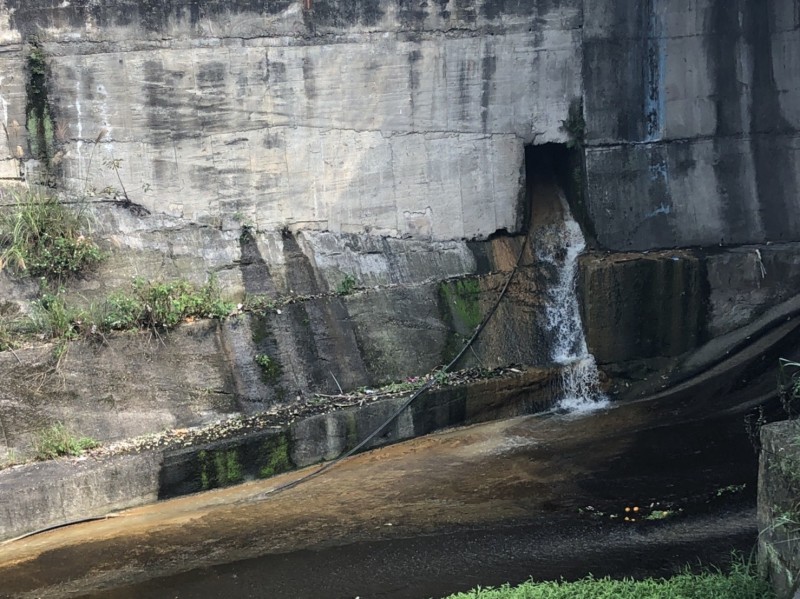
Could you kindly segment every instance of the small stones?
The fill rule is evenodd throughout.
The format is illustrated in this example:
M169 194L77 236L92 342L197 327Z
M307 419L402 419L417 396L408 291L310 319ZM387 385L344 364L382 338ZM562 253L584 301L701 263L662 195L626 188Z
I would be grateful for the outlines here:
M238 415L202 426L167 430L114 443L88 451L86 455L97 458L115 455L134 454L157 450L188 447L226 439L271 427L284 427L307 417L345 408L359 406L396 396L407 395L419 389L431 379L435 379L435 387L462 385L493 378L518 376L522 373L520 369L510 366L490 370L481 368L473 368L451 373L436 372L422 377L412 377L402 383L395 383L376 389L362 389L352 393L337 395L316 395L309 398L298 395L292 404L275 406L264 412L246 417Z

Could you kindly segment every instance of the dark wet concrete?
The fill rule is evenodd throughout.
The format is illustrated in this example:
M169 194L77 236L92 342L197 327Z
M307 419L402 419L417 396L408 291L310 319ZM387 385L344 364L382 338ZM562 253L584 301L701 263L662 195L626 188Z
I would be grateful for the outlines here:
M544 519L534 524L510 525L484 530L465 530L414 538L357 543L353 545L267 556L227 565L196 570L173 577L91 595L95 598L136 599L232 597L285 599L302 598L422 599L442 596L476 587L523 581L532 576L537 579L579 578L587 574L643 577L651 575L670 575L683 565L697 562L723 564L729 559L732 548L748 551L754 542L753 509L735 509L724 513L656 526L641 527L598 525L578 520L569 521L563 517Z
M754 507L756 460L737 410L711 417L728 398L676 401L640 402L581 417L557 416L522 417L433 435L356 456L314 480L276 495L264 497L265 490L297 477L297 473L130 510L111 520L71 527L0 547L2 591L8 597L69 597L94 592L94 597L315 597L410 597L427 597L470 586L526 578L576 577L589 572L639 575L671 572L698 558L723 562L731 548L748 549L756 539ZM622 522L624 506L655 503L685 512L661 522ZM746 484L745 492L719 499L716 492L732 484ZM605 515L596 517L578 514L588 504Z

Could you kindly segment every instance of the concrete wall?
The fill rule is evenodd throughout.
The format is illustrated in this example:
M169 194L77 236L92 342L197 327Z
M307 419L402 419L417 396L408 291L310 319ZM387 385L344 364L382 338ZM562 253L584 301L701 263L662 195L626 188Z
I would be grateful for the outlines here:
M794 599L800 589L800 504L797 499L800 495L800 427L797 420L771 424L761 429L761 450L759 464L758 519L759 532L758 541L758 562L761 573L770 580L778 599Z
M73 193L122 187L108 162L121 159L119 173L130 198L153 211L217 226L234 215L263 229L297 228L448 239L485 237L499 229L516 230L521 226L520 200L524 142L566 139L560 128L571 100L581 95L580 1L572 0L544 4L480 0L436 3L315 1L309 12L302 2L168 2L164 3L0 1L1 40L6 40L0 66L8 74L1 85L7 123L17 122L8 145L29 152L25 137L25 41L39 40L49 69L47 92L55 127L58 180Z
M0 102L4 127L0 141L0 176L14 177L34 166L15 161L31 157L26 118L26 63L31 41L38 40L48 69L47 96L53 121L51 162L59 183L75 193L125 188L132 199L153 211L215 226L235 226L233 216L267 230L283 227L440 239L484 237L499 229L516 230L521 226L520 193L524 144L568 140L569 104L583 98L585 119L587 210L600 247L616 250L794 241L800 237L800 17L795 0L620 0L532 2L489 0L421 2L311 0L165 2L4 0L0 4ZM118 160L122 186L108 163Z
M794 0L660 0L632 1L605 0L585 3L584 60L587 137L588 203L600 246L617 250L788 241L800 240L800 12Z
M28 454L35 434L55 422L62 422L76 432L107 442L162 430L208 424L221 418L254 413L308 398L315 393L333 394L424 375L452 359L498 297L509 271L524 240L520 237L502 237L486 242L428 242L311 232L297 236L259 232L246 239L228 239L224 232L200 228L164 237L164 233L134 238L154 244L113 254L101 272L69 285L69 301L101 304L112 289L128 288L137 268L167 278L188 276L198 283L203 282L202 258L217 260L225 295L235 290L290 302L278 308L241 314L224 322L204 321L183 324L174 331L136 331L69 343L65 354L57 361L52 344L26 346L0 353L0 378L6 382L0 392L0 461L10 452ZM539 323L545 318L541 289L550 272L531 262L529 247L527 266L518 272L494 318L456 368L504 366L510 364L545 365L549 362L549 343ZM335 292L344 275L353 276L360 288L346 296ZM256 355L268 355L277 369L267 376L256 360ZM209 248L205 256L191 256L176 241ZM0 281L0 294L16 286ZM5 300L0 306L17 306Z
M795 243L720 249L616 253L589 253L581 257L579 291L582 307L582 318L589 348L600 363L606 365L650 358L673 358L695 349L710 339L721 337L754 322L772 307L792 300L800 286L800 247Z
M741 326L794 293L800 274L797 269L798 132L800 16L793 0L685 0L611 1L440 0L433 2L354 0L188 1L0 0L0 179L47 173L58 187L96 202L93 233L112 254L93 275L69 283L72 297L100 301L110 290L127 288L132 277L204 279L215 272L227 296L330 293L346 275L378 291L346 298L319 298L268 321L270 334L254 345L249 326L227 327L223 347L236 367L219 363L209 335L200 360L211 373L227 373L224 384L177 382L178 387L224 390L242 401L271 400L249 358L253 352L279 351L293 377L283 391L333 390L327 355L343 356L335 377L347 388L419 374L439 364L471 330L497 293L503 277L491 274L460 298L448 279L511 269L522 237L488 237L497 230L519 231L524 217L525 145L567 141L583 133L586 168L569 173L573 184L583 180L586 223L600 248L621 251L700 245L703 250L585 262L584 288L584 314L590 346L602 363L679 356L707 339ZM544 363L548 352L537 312L543 283L541 265L534 265L511 287L509 297L475 349L483 365ZM36 129L25 114L32 97L46 100L48 152L34 160ZM37 284L0 274L0 302L35 299ZM28 88L31 68L44 69L45 85L35 94ZM584 131L570 112L583 99ZM72 390L86 374L85 365L76 365ZM123 189L139 207L117 204ZM232 398L219 393L223 413ZM155 411L169 423L171 410Z

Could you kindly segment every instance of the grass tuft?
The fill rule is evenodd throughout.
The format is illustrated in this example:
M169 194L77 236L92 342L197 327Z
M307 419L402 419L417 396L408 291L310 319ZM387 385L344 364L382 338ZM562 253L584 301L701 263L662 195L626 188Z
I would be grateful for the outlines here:
M34 443L35 459L43 461L63 456L78 456L87 450L99 446L98 442L88 437L80 437L75 435L61 423L57 423L35 434Z
M0 210L0 269L8 268L17 274L59 280L78 274L103 259L104 255L94 242L83 234L89 227L89 218L83 210L75 210L59 201L56 197L30 188L24 192L8 192L14 201L13 205Z
M756 575L754 567L740 561L733 565L728 575L718 571L710 571L698 574L686 571L667 579L623 580L589 577L573 582L528 582L515 587L505 585L495 588L477 588L467 592L450 595L447 599L677 599L770 599L775 597L767 583Z
M160 329L169 329L190 318L226 318L234 309L234 304L223 300L218 284L212 277L206 284L199 288L184 280L158 283L135 279L131 293L114 293L107 299L101 324L101 330Z

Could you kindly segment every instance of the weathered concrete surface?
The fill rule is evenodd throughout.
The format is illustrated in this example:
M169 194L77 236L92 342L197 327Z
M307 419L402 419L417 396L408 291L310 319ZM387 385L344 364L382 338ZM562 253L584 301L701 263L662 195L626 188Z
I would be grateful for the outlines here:
M708 340L724 337L737 330L744 331L773 308L788 302L795 297L800 281L797 265L800 246L790 243L703 250L694 249L651 252L605 253L588 253L580 258L580 279L578 287L582 308L582 319L589 347L601 365L653 358L674 358L698 348Z
M587 140L588 203L600 246L620 250L797 240L800 236L798 225L800 122L800 18L793 0L727 2L723 0L624 2L608 0L585 5L584 58Z
M20 42L36 36L48 58L48 98L59 129L59 174L72 193L121 187L108 161L122 160L119 173L131 198L151 210L211 225L236 214L265 230L284 227L450 239L485 237L499 229L518 230L522 224L519 204L525 141L565 141L560 127L570 102L580 95L580 2L567 0L539 7L478 1L410 10L406 3L365 4L357 9L346 3L320 2L304 13L302 1L271 3L265 7L249 2L174 3L152 11L124 2L54 6L51 2L21 3L10 0L1 3L8 20L2 36L10 40L9 55L19 62ZM8 82L8 118L24 124L24 76Z
M529 184L538 167L523 161L540 155L524 146L584 137L585 165L569 165L585 222L600 249L627 250L701 246L656 258L641 255L588 264L584 274L588 335L602 362L621 362L623 376L630 360L651 359L656 368L679 358L709 337L740 328L795 292L798 231L798 17L792 0L708 0L514 2L482 0L429 3L315 0L268 2L169 1L156 7L124 0L71 2L1 0L0 9L1 178L46 172L75 198L88 195L98 216L92 232L112 254L97 272L70 284L71 297L95 302L139 276L152 279L188 278L200 284L213 272L229 297L325 294L351 275L359 286L380 288L343 297L326 295L262 317L248 317L177 344L137 354L130 339L86 352L103 366L100 373L70 352L60 376L28 382L14 354L0 356L13 393L2 398L5 447L26 447L34 429L60 418L101 439L209 421L229 413L250 413L313 391L331 392L420 374L448 361L496 296L519 252L526 213L542 214ZM554 274L535 262L530 247L508 296L464 365L542 364L548 355L539 316L541 294ZM34 160L25 69L34 42L42 52L55 153ZM0 296L26 307L37 286L0 275ZM25 365L45 373L44 349L18 352ZM276 359L281 369L265 379L252 358L260 353ZM568 115L582 97L586 127ZM636 294L622 290L633 280Z
M331 393L400 380L425 373L450 360L496 300L510 271L519 253L523 237L498 237L486 242L431 242L309 232L296 235L264 232L234 233L207 227L181 227L174 219L155 217L170 226L152 233L127 211L111 207L96 220L97 231L120 245L96 274L70 283L75 300L100 302L111 290L128 289L134 274L161 280L185 276L200 284L206 277L202 264L213 264L225 296L319 294L333 291L348 274L369 289L345 296L323 295L264 314L243 316L219 326L195 323L163 338L112 335L105 344L75 344L62 362L60 375L52 372L52 348L20 350L0 355L0 364L6 380L0 414L2 451L27 451L33 432L59 420L81 433L106 441L168 428L201 425L232 414L248 414L316 392ZM594 253L582 259L583 320L590 348L613 375L634 382L689 355L709 338L725 334L761 316L770 307L795 292L797 245L785 244L703 252L687 251L609 256ZM517 364L544 365L549 361L549 341L541 325L543 291L554 274L535 261L536 226L522 264L494 318L458 367ZM35 282L6 280L7 298L19 301L35 296ZM267 354L279 367L267 381L254 356Z
M365 405L299 419L289 424L261 428L228 439L182 448L169 448L127 455L64 459L28 465L0 471L0 539L7 539L24 533L78 519L95 517L126 507L150 503L156 500L272 476L292 468L334 459L365 439L405 401L405 396L372 402ZM521 415L549 409L557 399L557 371L548 369L527 371L519 375L434 390L422 397L367 446L373 448L426 434L447 427Z
M231 368L226 355L221 327L214 323L197 323L182 327L164 340L149 334L118 335L104 343L90 342L71 344L57 368L51 345L0 353L0 377L4 382L0 395L0 451L12 449L25 454L30 448L36 433L56 422L62 422L76 433L104 441L112 441L162 430L204 424L224 416L237 414L241 410L231 378Z
M0 476L0 537L7 539L44 527L56 525L78 519L104 516L117 510L155 502L158 498L159 469L162 457L156 453L119 456L103 460L85 459L56 460L15 469L2 470Z
M710 311L708 326L708 334L715 337L746 325L765 313L767 308L784 302L795 296L800 286L800 264L797 244L772 244L758 247L747 246L707 255L705 261L708 282Z
M35 434L55 422L62 422L75 432L106 442L161 430L205 424L235 414L252 414L277 404L284 404L315 393L333 393L398 381L425 374L450 361L495 301L508 274L502 273L447 282L383 287L343 296L324 294L261 313L241 314L222 323L215 321L187 323L170 333L147 332L115 333L104 338L69 344L65 355L57 361L52 344L0 352L0 376L8 382L0 393L0 451L29 451ZM544 314L535 279L541 276L534 267L519 271L494 319L457 368L497 366L511 364L545 365L549 362L546 340L537 326ZM255 361L258 355L268 356L274 368L266 370Z
M797 421L785 421L761 427L761 451L759 465L758 524L759 528L758 549L758 559L761 572L768 577L779 599L793 599L800 588L800 427Z
M587 343L599 363L610 363L657 357L674 357L692 350L702 342L704 335L706 303L705 279L701 261L689 252L674 251L646 254L586 255L581 260L582 317L587 335Z
M251 363L238 361L236 393L254 403L313 386L330 390L334 374L345 386L418 374L450 354L498 289L498 279L481 281L477 301L471 290L454 301L446 279L511 269L519 240L497 236L487 245L463 239L486 239L497 230L520 231L527 215L542 212L530 189L548 142L584 141L583 147L547 166L574 185L573 211L600 247L616 250L702 245L689 262L613 261L583 295L604 298L584 311L591 344L602 362L674 358L712 336L730 332L792 294L797 282L794 243L768 244L796 239L797 144L798 18L791 0L598 2L586 7L576 0L541 3L454 0L419 6L403 2L167 2L154 9L123 0L102 3L0 2L0 62L6 75L0 84L7 158L23 157L27 171L35 170L26 117L26 61L41 49L55 154L43 158L57 184L96 203L95 235L112 254L94 275L73 283L72 296L92 301L129 284L130 278L189 278L199 283L213 272L228 296L331 292L349 275L361 286L405 285L412 289L293 308L266 338L251 343L244 328L231 332L228 352L279 351L293 374L276 389L264 384ZM473 363L540 363L546 353L535 309L547 272L518 280ZM0 274L0 295L23 303L34 296L36 287L12 285ZM314 343L285 341L281 350L277 340L297 335L308 324ZM319 361L332 351L345 357L341 371ZM582 97L586 130L569 110ZM639 286L637 303L621 288L632 280ZM689 324L679 335L668 324L678 316ZM645 279L666 285L667 293L651 293ZM112 204L124 196L118 174L134 206ZM747 242L758 245L712 251L712 247ZM409 350L403 335L409 329L417 340ZM633 338L613 339L615 330L625 330ZM674 266L687 277L670 278Z
M585 6L576 0L541 3L476 0L427 4L285 0L261 5L251 2L168 2L155 8L121 0L103 3L4 0L0 6L0 41L4 44L2 96L5 141L0 159L31 158L26 121L25 59L34 40L44 53L55 155L48 157L57 180L77 194L121 186L109 161L122 160L119 174L130 197L151 210L215 227L235 216L262 229L312 229L440 239L482 238L499 229L518 230L522 225L519 188L523 173L523 143L566 142L570 136L586 137L586 208L601 248L626 251L681 246L708 246L800 240L798 129L800 122L800 20L793 0L703 0L601 1ZM585 127L567 109L583 97Z

